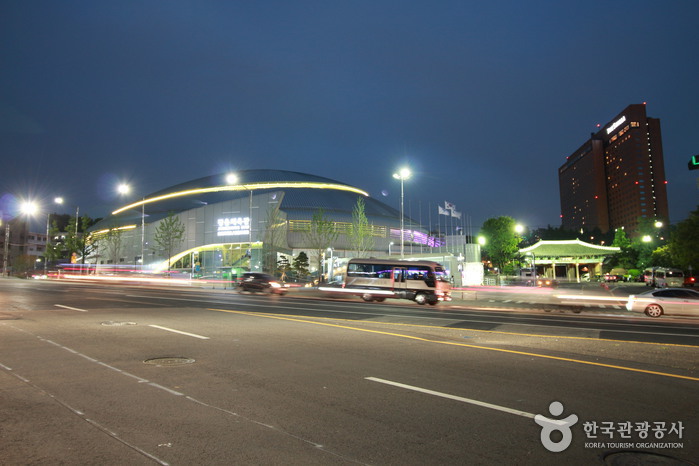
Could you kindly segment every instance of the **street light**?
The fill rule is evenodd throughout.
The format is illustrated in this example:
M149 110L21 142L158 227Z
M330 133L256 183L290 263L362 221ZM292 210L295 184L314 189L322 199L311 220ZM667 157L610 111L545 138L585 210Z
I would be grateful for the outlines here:
M122 183L117 186L117 191L121 196L128 194L130 191L130 187L128 184Z
M388 246L389 257L390 255L391 257L391 246L394 245L394 242L390 242Z
M253 193L252 189L249 189L249 219L250 223L248 237L249 235L249 247L251 252L250 257L250 266L252 271L252 240L253 218L252 214L253 202ZM239 181L239 176L235 173L231 172L226 175L225 180L228 185L236 185ZM240 185L247 189L248 189L246 185Z
M49 229L50 225L50 215L51 215L50 211L47 211L46 235L46 241L44 255L44 275L47 275L47 256L50 242L49 238L50 233ZM63 198L61 197L54 198L54 203L59 205L63 205ZM77 224L77 218L76 220L76 226Z
M534 281L535 284L537 281L537 275L535 259L535 253L531 252L527 252L526 255L531 255L532 259L532 273Z
M401 186L401 193L400 214L401 236L401 246L400 251L401 255L401 259L404 258L404 181L410 178L411 174L410 170L404 167L400 169L398 173L393 173L393 178L400 180Z
M7 276L8 266L8 261L10 241L10 221L9 218L6 222L5 229L4 256L3 254L3 277ZM29 216L33 216L38 210L37 204L33 202L29 201L23 201L20 205L20 213Z
M142 209L141 216L141 269L142 271L145 264L144 250L145 240L145 197L143 197L141 205ZM131 186L125 183L122 183L117 186L117 190L120 195L124 196L128 194L131 190ZM77 233L77 225L76 227L76 235ZM134 264L135 267L138 264Z
M328 283L332 283L333 277L333 248L328 246L327 251L330 253L329 260L330 261L326 260L326 266L328 270L327 275L327 281Z

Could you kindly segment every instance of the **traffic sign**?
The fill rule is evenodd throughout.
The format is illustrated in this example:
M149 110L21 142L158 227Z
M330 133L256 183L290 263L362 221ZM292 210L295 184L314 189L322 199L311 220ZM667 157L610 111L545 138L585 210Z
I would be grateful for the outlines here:
M688 164L688 169L691 170L695 170L699 169L699 155L695 155L690 158L690 160Z

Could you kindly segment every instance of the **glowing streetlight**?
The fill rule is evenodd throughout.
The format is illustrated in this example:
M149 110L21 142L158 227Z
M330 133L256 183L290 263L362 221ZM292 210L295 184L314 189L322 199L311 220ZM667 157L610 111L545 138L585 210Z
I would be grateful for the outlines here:
M480 246L484 246L486 243L486 238L482 236L479 236L477 239L478 243Z
M9 249L10 243L10 221L8 220L5 226L5 240L4 244L3 267L3 276L7 276L8 264ZM38 211L38 207L36 203L31 201L22 201L19 206L19 213L25 215L32 216Z
M521 224L516 224L515 227L515 232L519 234L523 233L524 231L524 226Z
M117 191L121 196L125 195L129 193L131 189L129 185L125 183L122 183L117 186Z
M395 245L394 244L394 242L390 242L388 246L388 251L390 257L391 255L391 246Z
M400 215L401 234L400 251L401 255L401 259L404 258L404 181L411 177L411 173L409 169L404 167L400 169L398 173L393 173L393 178L400 180L401 186L401 192Z
M23 201L20 205L20 211L21 213L26 215L31 216L35 215L37 213L39 209L38 204L32 201Z

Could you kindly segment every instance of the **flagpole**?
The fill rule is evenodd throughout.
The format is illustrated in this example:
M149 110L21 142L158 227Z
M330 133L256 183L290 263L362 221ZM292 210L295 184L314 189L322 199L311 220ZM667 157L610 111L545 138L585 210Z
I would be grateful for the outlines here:
M428 216L429 220L428 239L432 234L431 213L431 209L429 201L428 202ZM434 247L434 243L433 241L432 248ZM429 239L428 242L429 244Z

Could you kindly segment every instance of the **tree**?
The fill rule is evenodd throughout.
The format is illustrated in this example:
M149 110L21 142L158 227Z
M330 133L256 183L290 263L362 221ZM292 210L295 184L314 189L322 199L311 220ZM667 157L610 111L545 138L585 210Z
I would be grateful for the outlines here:
M333 222L326 217L323 208L318 208L313 214L309 229L305 234L308 244L315 252L317 256L317 262L319 277L320 278L322 267L322 257L327 248L337 239L338 235Z
M362 197L358 197L352 213L352 222L350 226L348 235L350 247L355 253L357 257L364 257L367 251L373 250L374 244L374 240L372 234L373 225L370 225L365 213L365 202Z
M670 245L666 245L660 247L651 252L650 262L653 266L668 267L674 267L674 262L671 256L670 251Z
M680 267L686 270L692 269L695 270L699 269L699 205L696 211L691 212L688 218L678 223L670 233L670 239L668 244L670 256L676 267Z
M301 251L296 258L293 259L292 270L296 273L298 277L302 279L306 277L309 272L308 267L309 269L309 261L308 257L305 252Z
M279 210L279 203L275 207L270 207L267 213L267 226L262 250L263 256L263 270L271 273L275 273L277 268L277 253L280 247L286 246L284 239L286 235L286 223Z
M81 263L85 264L85 258L89 256L96 249L95 238L91 235L86 234L87 229L95 222L87 216L80 217L80 228L76 228L76 224L77 218L71 218L67 226L64 244L65 244L65 249L70 256L73 252L80 257Z
M161 220L156 229L154 239L158 245L165 254L167 258L167 266L168 273L170 272L171 260L174 250L184 240L185 226L178 217L171 213L165 219Z
M616 229L612 246L620 248L620 251L609 257L605 262L604 267L605 271L609 271L614 268L621 268L628 269L637 268L639 254L639 250L631 241L626 234L625 230L621 228Z
M64 240L60 239L60 231L57 220L52 220L46 250L44 255L46 263L55 262L61 259L65 258L65 247Z
M106 255L108 263L118 263L121 251L122 237L123 231L116 228L111 228L99 239L104 242Z
M518 250L518 246L522 239L515 231L515 219L505 216L501 216L496 218L491 218L485 221L482 227L480 235L484 237L486 242L483 248L485 254L495 267L502 271L506 265L517 257Z
M291 265L287 256L281 255L280 259L277 262L276 268L280 275L280 277L284 282L287 278L287 274L291 269Z

